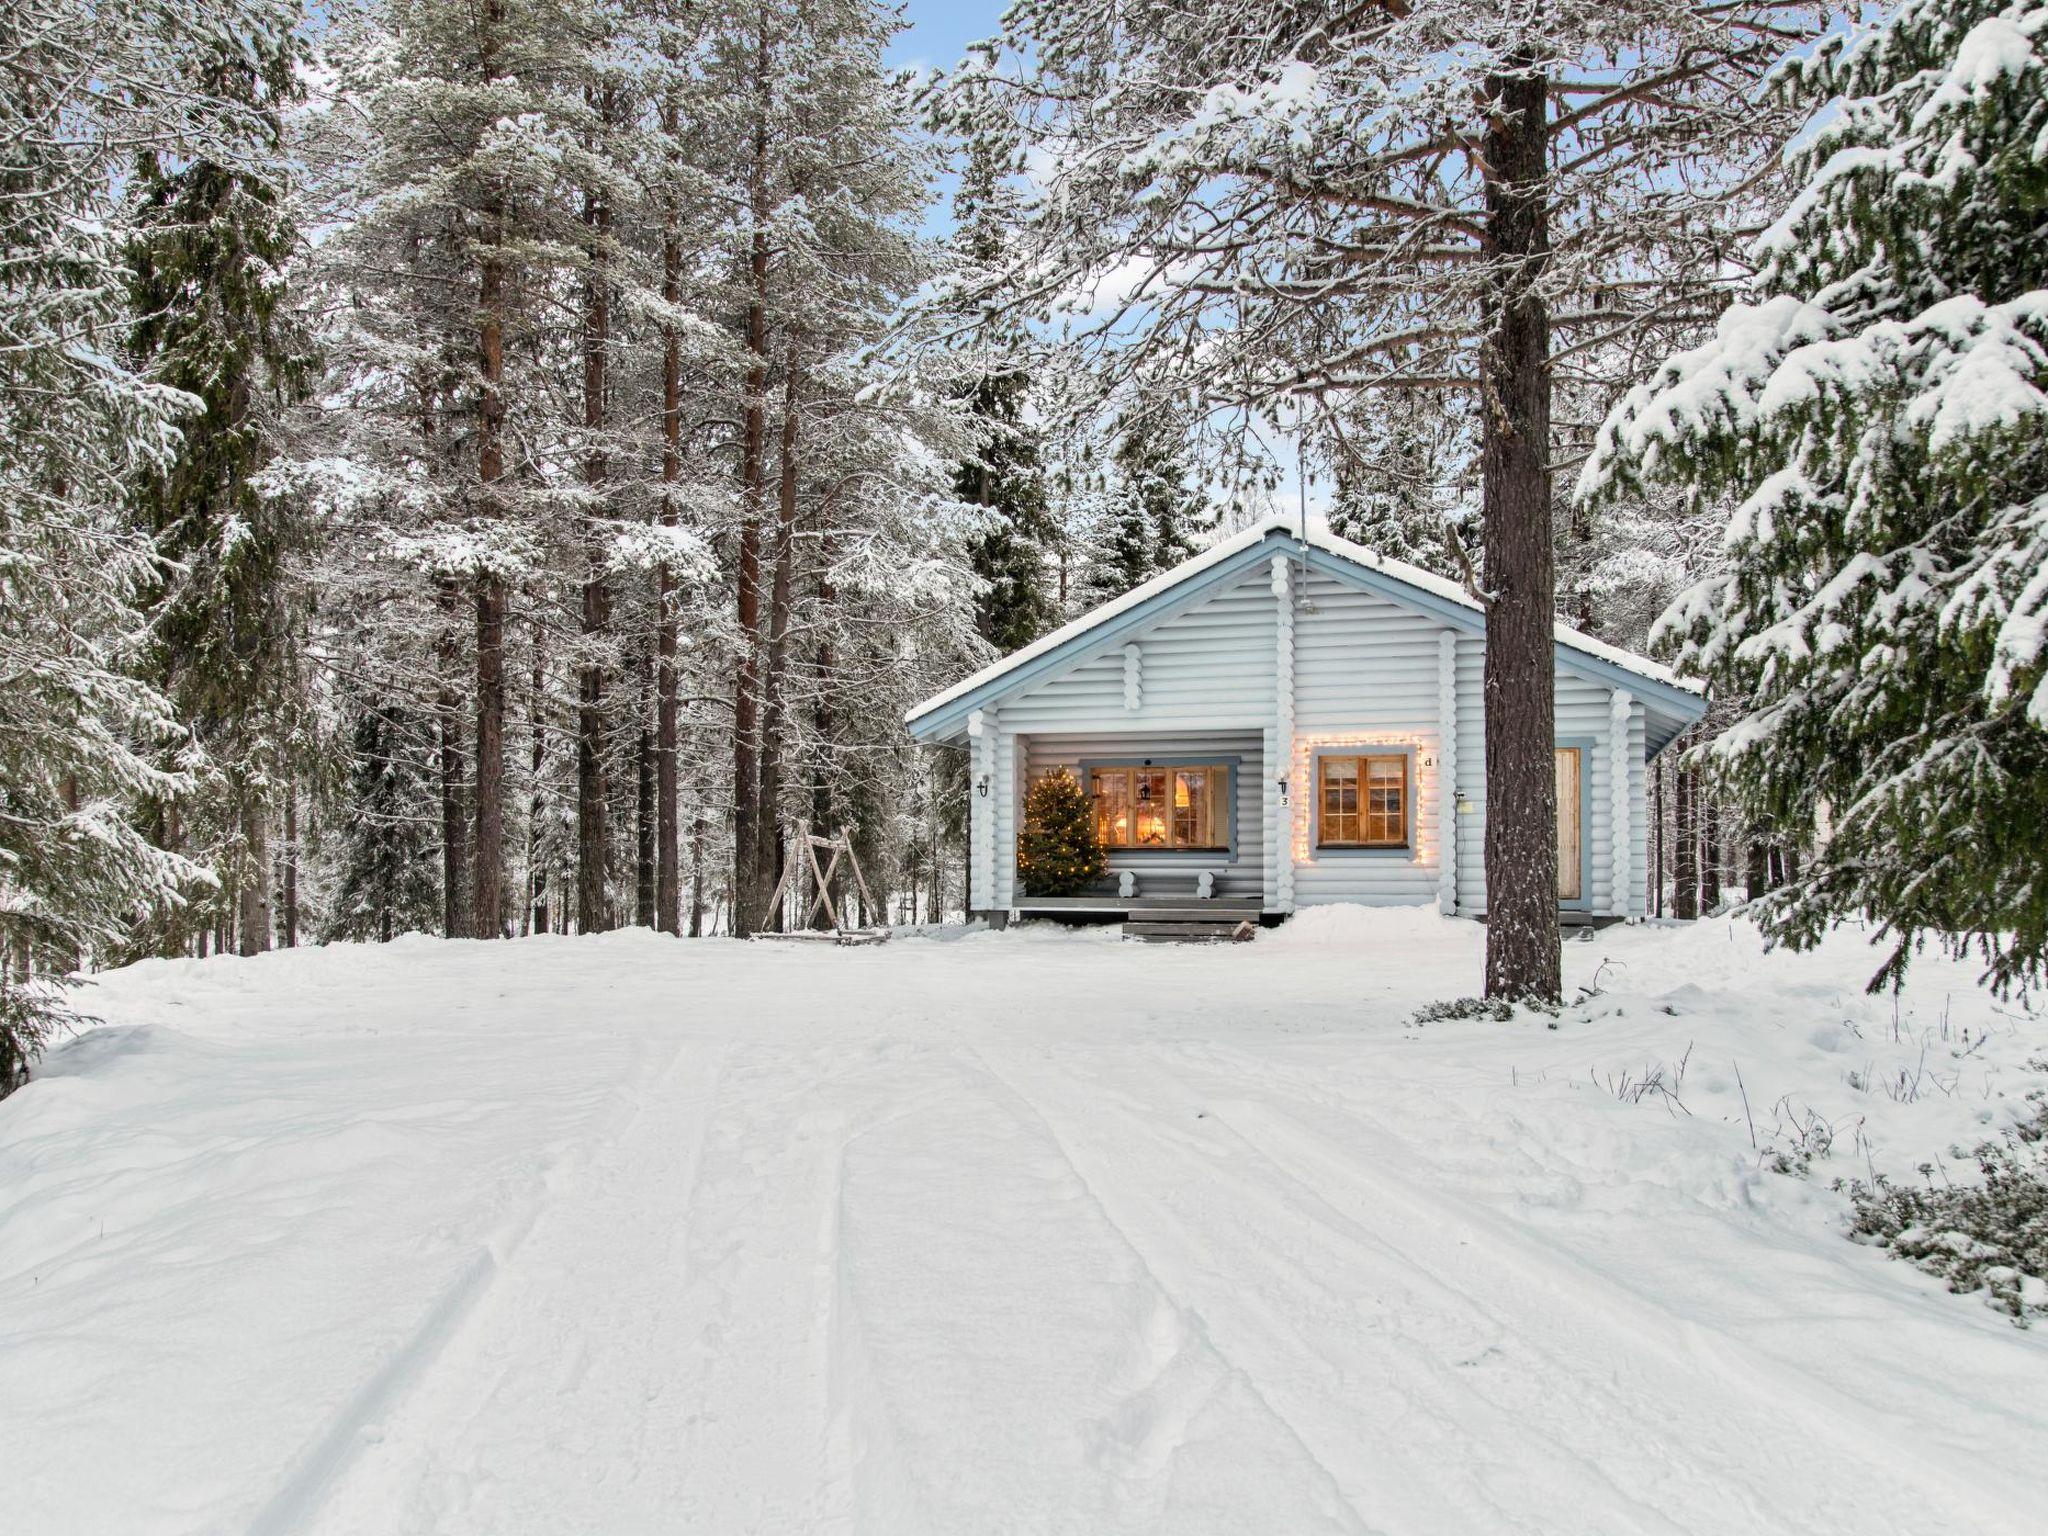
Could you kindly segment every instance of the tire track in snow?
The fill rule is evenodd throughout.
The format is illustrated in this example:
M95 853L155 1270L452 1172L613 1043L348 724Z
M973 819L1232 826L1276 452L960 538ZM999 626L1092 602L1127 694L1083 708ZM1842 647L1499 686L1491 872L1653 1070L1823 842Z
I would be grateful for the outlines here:
M1251 1399L1301 1453L1323 1486L1335 1529L1380 1536L1381 1528L1361 1515L1330 1466L1295 1421L1277 1407L1256 1377L1244 1368L1218 1340L1201 1312L1189 1304L1178 1287L1168 1284L1154 1258L1102 1195L1099 1171L1092 1175L1038 1100L990 1062L986 1052L978 1049L973 1052L990 1078L1040 1125L1097 1213L1132 1256L1187 1335L1199 1341L1202 1348L1214 1354Z
M1759 1447L1739 1434L1731 1447L1720 1427L1756 1416L1753 1405L1726 1402L1723 1415L1645 1435L1644 1426L1666 1422L1668 1398L1685 1399L1693 1386L1688 1369L1631 1396L1621 1391L1627 1360L1604 1380L1579 1357L1550 1344L1542 1329L1519 1325L1456 1278L1473 1256L1445 1250L1424 1263L1393 1239L1330 1207L1319 1191L1261 1155L1256 1176L1235 1167L1249 1143L1233 1158L1198 1134L1167 1130L1158 1104L1057 1071L1041 1097L1065 1106L1095 1099L1077 1119L1073 1139L1092 1150L1105 1180L1152 1188L1107 1195L1133 1239L1212 1291L1211 1331L1284 1396L1331 1466L1348 1468L1354 1497L1394 1505L1415 1529L1436 1530L1450 1517L1462 1528L1618 1531L1821 1528L1794 1520L1752 1490L1742 1472ZM1440 1431L1436 1464L1469 1467L1465 1484L1409 1480L1400 1461L1369 1457L1373 1426L1346 1397L1373 1398L1376 1369L1391 1384L1404 1448L1414 1450L1417 1413L1433 1414ZM1396 1325L1373 1351L1350 1358L1351 1378L1334 1382L1316 1369L1348 1348L1341 1320L1318 1314L1342 1285L1362 1282L1395 1302ZM1207 1158L1215 1188L1233 1188L1241 1202L1206 1205L1193 1220L1176 1214L1175 1205L1212 1197L1189 1177L1191 1152ZM1448 1368L1468 1318L1490 1323L1502 1342ZM1872 1507L1870 1529L1894 1528L1878 1512L1883 1479L1874 1468L1861 1500ZM1433 1231L1447 1218L1410 1197L1411 1217ZM1718 1455L1695 1454L1702 1427ZM1256 1241L1232 1230L1237 1222L1256 1223ZM1194 1095L1170 1112L1193 1120ZM1796 1443L1772 1445L1779 1455L1797 1455ZM1518 1388L1502 1403L1495 1382Z
M1244 1073L1201 1068L1212 1080L1203 1086L1162 1067L1196 1101L1273 1174L1358 1232L1358 1216L1335 1209L1332 1192L1348 1189L1362 1208L1401 1211L1401 1223L1372 1237L1424 1272L1436 1273L1477 1308L1492 1309L1508 1298L1530 1305L1517 1334L1549 1358L1560 1374L1597 1388L1593 1373L1546 1341L1582 1334L1605 1338L1635 1364L1650 1356L1670 1376L1666 1390L1647 1392L1640 1402L1645 1422L1654 1422L1675 1401L1685 1400L1694 1420L1649 1438L1649 1446L1683 1445L1694 1455L1711 1440L1725 1493L1760 1451L1786 1460L1785 1487L1809 1486L1807 1445L1816 1438L1838 1447L1841 1463L1864 1469L1835 1490L1814 1492L1815 1506L1804 1518L1753 1499L1749 1517L1800 1532L1843 1520L1852 1505L1861 1530L1895 1530L1909 1536L1934 1528L2002 1533L2024 1529L2034 1518L2027 1501L1993 1471L1974 1465L1965 1478L1891 1430L1890 1421L1794 1368L1778 1364L1722 1330L1672 1314L1541 1236L1529 1233L1474 1200L1389 1177L1378 1169L1427 1156L1359 1111L1305 1083L1290 1083L1287 1105L1252 1097ZM1483 1293L1453 1277L1470 1270L1447 1234L1470 1233L1496 1255L1496 1266L1528 1284ZM1929 1494L1921 1511L1901 1510L1897 1475L1907 1467ZM1308 1130L1303 1109L1335 1111L1345 1123L1333 1134ZM1719 1399L1718 1412L1697 1411L1706 1392ZM1324 1182L1312 1183L1298 1170L1313 1166ZM1981 1525L1957 1524L1973 1508Z
M475 1357L491 1358L514 1298L505 1289L525 1284L535 1248L544 1248L566 1216L571 1223L589 1205L590 1191L646 1126L650 1110L663 1105L666 1091L709 1050L716 1050L708 1069L713 1091L734 1035L713 1044L683 1036L641 1077L621 1111L584 1135L574 1163L549 1167L530 1206L508 1232L492 1242L418 1331L429 1347L399 1351L392 1391L361 1393L333 1422L315 1452L250 1529L250 1536L283 1536L312 1529L383 1531L414 1528L409 1510L463 1479L446 1462L483 1407L474 1398L487 1387L495 1394L510 1374L501 1357L496 1371L480 1372ZM372 1427L379 1427L372 1458L363 1454Z

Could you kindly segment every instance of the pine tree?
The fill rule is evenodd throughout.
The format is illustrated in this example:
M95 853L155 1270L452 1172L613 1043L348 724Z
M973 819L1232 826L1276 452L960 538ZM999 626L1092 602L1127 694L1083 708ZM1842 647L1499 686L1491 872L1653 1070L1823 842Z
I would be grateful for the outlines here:
M1668 480L1735 504L1723 541L1729 566L1686 592L1663 617L1659 634L1678 662L1747 705L1700 756L1753 822L1805 843L1831 821L1830 836L1762 910L1768 933L1801 948L1844 917L1867 913L1896 941L1872 986L1898 981L1922 943L1982 954L1994 985L2040 982L2048 967L2048 559L2048 173L2037 149L2048 132L2048 6L1973 0L1909 0L1882 26L1854 38L1832 38L1784 76L1787 90L1817 115L1796 159L1806 187L1759 243L1754 295L1723 318L1711 343L1673 357L1612 415L1581 481L1589 498L1619 497L1640 480Z
M1017 871L1026 893L1042 896L1074 895L1085 891L1102 875L1106 863L1094 830L1093 810L1086 792L1072 774L1063 768L1035 780L1027 794L1023 828L1018 840Z

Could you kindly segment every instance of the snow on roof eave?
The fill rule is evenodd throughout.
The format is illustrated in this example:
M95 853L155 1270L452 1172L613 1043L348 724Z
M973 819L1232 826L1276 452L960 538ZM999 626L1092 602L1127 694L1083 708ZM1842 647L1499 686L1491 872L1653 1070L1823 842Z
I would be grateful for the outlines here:
M1287 514L1272 514L1203 552L987 666L914 707L903 718L910 725L1063 647L1277 533L1295 540L1305 534L1305 544L1483 616L1483 607L1462 585L1417 566L1384 556L1335 534L1324 519L1312 517L1305 524ZM1559 621L1554 627L1556 643L1645 679L1703 699L1703 686L1652 660L1595 639Z

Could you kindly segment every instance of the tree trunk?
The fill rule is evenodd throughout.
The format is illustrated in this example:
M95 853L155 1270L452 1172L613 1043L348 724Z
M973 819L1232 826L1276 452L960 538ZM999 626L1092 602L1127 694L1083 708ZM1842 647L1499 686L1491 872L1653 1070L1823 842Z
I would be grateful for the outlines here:
M1699 787L1699 808L1701 867L1701 906L1703 913L1717 909L1721 900L1721 824L1718 801L1708 784L1702 782Z
M295 777L288 774L285 781L283 871L283 943L286 948L297 948L299 919L298 907L299 842L297 787Z
M476 938L497 938L503 935L504 716L505 704L504 640L507 594L503 577L488 571L475 580L477 709L474 840L470 916ZM478 359L480 383L478 461L483 516L499 517L498 488L503 477L504 377L503 315L505 268L502 252L504 214L502 208L487 241L480 274ZM505 0L486 0L481 46L484 80L496 79L498 31L505 21Z
M436 700L442 833L443 933L446 938L470 936L469 908L470 886L468 825L464 797L461 698L455 679L460 662L460 647L455 628L460 621L460 594L453 579L443 578L438 587L444 622L439 647L439 683Z
M538 622L534 631L530 681L530 782L528 807L527 864L528 868L527 933L549 933L549 889L545 827L546 804L544 771L546 759L545 698L546 629Z
M757 818L760 804L758 690L761 640L761 530L765 514L766 472L767 308L770 266L767 225L770 212L768 178L770 79L769 15L764 8L759 19L755 82L756 108L748 183L753 230L749 244L749 292L745 320L745 341L749 357L743 411L741 474L744 505L738 564L737 601L740 654L735 678L734 719L733 934L743 937L752 932L757 908L763 897Z
M583 529L587 565L581 611L583 648L579 666L577 755L578 809L577 915L580 933L600 932L610 926L607 902L609 814L605 775L606 679L604 648L610 639L611 609L607 554L602 534L608 466L603 437L606 422L610 289L604 254L610 220L603 198L587 190L584 197L584 220L591 247L591 264L585 281L583 337L583 423L587 440L583 474L590 499ZM609 92L594 103L600 123L611 116Z
M812 776L810 818L813 828L829 833L839 830L830 774L833 766L837 724L833 703L838 682L836 648L829 622L837 597L830 573L834 552L828 535L820 542L820 573L815 587L821 624L815 655L815 690L812 712L812 732L816 743L817 765ZM821 912L817 925L827 925ZM836 889L833 894L835 905L839 898Z
M700 811L693 817L690 889L690 906L688 935L693 938L702 937L705 907L703 878L706 830L706 819Z
M1762 839L1752 839L1747 843L1746 854L1745 893L1748 900L1755 901L1769 889L1769 847Z
M1675 839L1673 916L1683 920L1695 919L1699 916L1698 849L1696 818L1697 789L1694 771L1681 763L1675 770Z
M1553 1002L1561 998L1556 789L1554 749L1554 565L1549 458L1550 418L1547 306L1534 288L1548 250L1546 80L1533 69L1489 81L1489 121L1485 141L1487 250L1496 267L1482 364L1484 579L1489 592L1484 670L1487 910L1485 995Z
M783 865L784 837L780 819L787 709L786 688L793 595L794 536L798 497L798 346L793 330L786 345L784 387L778 449L777 511L772 544L773 564L768 621L768 641L761 679L762 719L756 835L760 845L756 866L765 882L775 880ZM762 920L779 931L782 925L780 913L766 913Z
M656 755L652 716L654 685L652 655L642 648L642 676L636 758L637 770L636 820L635 925L650 928L656 927Z
M678 634L675 607L678 592L671 567L664 561L657 570L656 865L655 928L672 935L679 931L680 886L677 761ZM661 522L670 529L677 525L676 489L681 477L681 336L673 325L664 326L662 421L663 448ZM680 306L682 252L673 210L664 231L662 296L669 306ZM677 109L672 102L664 106L664 127L672 137L677 129Z
M272 878L270 863L267 809L258 796L250 795L244 798L241 818L247 854L248 875L240 890L237 904L239 953L249 956L268 951L272 945Z
M477 708L476 782L471 914L475 938L497 938L503 935L504 744L505 682L504 635L508 596L502 579L493 575L479 579L476 596L478 701Z

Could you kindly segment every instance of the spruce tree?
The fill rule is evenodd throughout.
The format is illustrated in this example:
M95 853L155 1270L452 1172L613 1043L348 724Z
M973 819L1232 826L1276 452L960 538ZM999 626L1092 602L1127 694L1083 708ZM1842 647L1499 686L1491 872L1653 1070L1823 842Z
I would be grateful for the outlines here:
M1815 844L1815 856L1760 909L1769 934L1802 948L1849 915L1874 917L1894 943L1872 986L1898 981L1922 943L1981 954L1997 986L2041 981L2048 963L2048 533L2048 170L2038 150L2048 132L2048 6L1974 0L1910 0L1880 27L1854 38L1833 38L1783 75L1783 87L1817 114L1795 160L1806 187L1759 243L1755 293L1724 316L1711 343L1673 357L1612 414L1581 482L1589 499L1622 497L1643 480L1670 481L1733 504L1724 539L1727 567L1684 592L1660 621L1659 637L1679 666L1704 674L1744 708L1700 750L1702 763L1756 824Z
M1018 840L1017 863L1019 877L1027 894L1042 896L1074 895L1086 891L1102 874L1106 864L1093 827L1093 811L1088 795L1070 772L1063 768L1037 779L1027 793L1023 829Z
M149 670L207 754L214 794L158 810L158 824L213 863L239 908L226 918L238 928L244 954L270 947L269 827L289 769L291 739L301 708L298 646L304 615L287 565L309 539L300 499L264 483L263 473L279 450L281 413L304 396L312 364L287 304L287 269L299 238L286 204L281 113L302 94L297 75L303 49L289 32L200 59L194 72L213 95L245 104L250 123L260 124L269 159L243 164L150 150L136 166L129 259L135 323L129 344L138 370L195 401L173 460L141 477L135 513L169 575L152 602ZM185 937L180 923L158 937L173 952Z
M259 112L211 87L203 69L224 38L275 39L293 24L271 0L193 0L181 6L110 0L103 4L10 7L0 59L0 143L7 145L0 189L0 533L0 919L0 1095L14 1088L66 1010L60 990L74 968L119 950L138 915L163 915L206 885L204 869L151 845L135 824L136 805L189 793L192 780L173 750L181 733L166 699L144 676L142 606L159 575L153 549L129 516L136 481L173 463L189 398L144 376L118 345L132 320L126 253L136 146L152 145L183 161L207 160L260 172L276 151Z
M1017 328L991 328L978 338L975 373L965 399L981 437L974 456L960 466L954 489L960 499L983 509L989 524L969 545L973 571L987 585L977 604L976 628L1002 654L1021 648L1054 626L1061 616L1049 584L1049 550L1057 531L1050 515L1035 430L1028 421L1030 374L1015 360L1027 340ZM1004 254L1006 220L1014 216L996 153L987 139L971 145L954 204L957 258L982 270L995 265Z
M378 702L361 708L351 732L347 790L338 809L338 878L327 938L387 941L400 933L433 928L441 912L436 840L432 832L439 802L431 758L433 734L427 718L397 702Z
M1132 411L1117 419L1108 504L1092 550L1089 577L1090 596L1098 602L1114 598L1196 554L1215 524L1215 513L1199 489L1192 486L1183 433L1171 418L1156 412Z
M1454 579L1462 574L1446 543L1447 536L1470 537L1456 526L1468 521L1470 508L1463 503L1474 460L1473 423L1454 403L1397 395L1386 399L1384 410L1346 427L1334 453L1334 493L1329 513L1331 531L1388 557L1412 563Z

